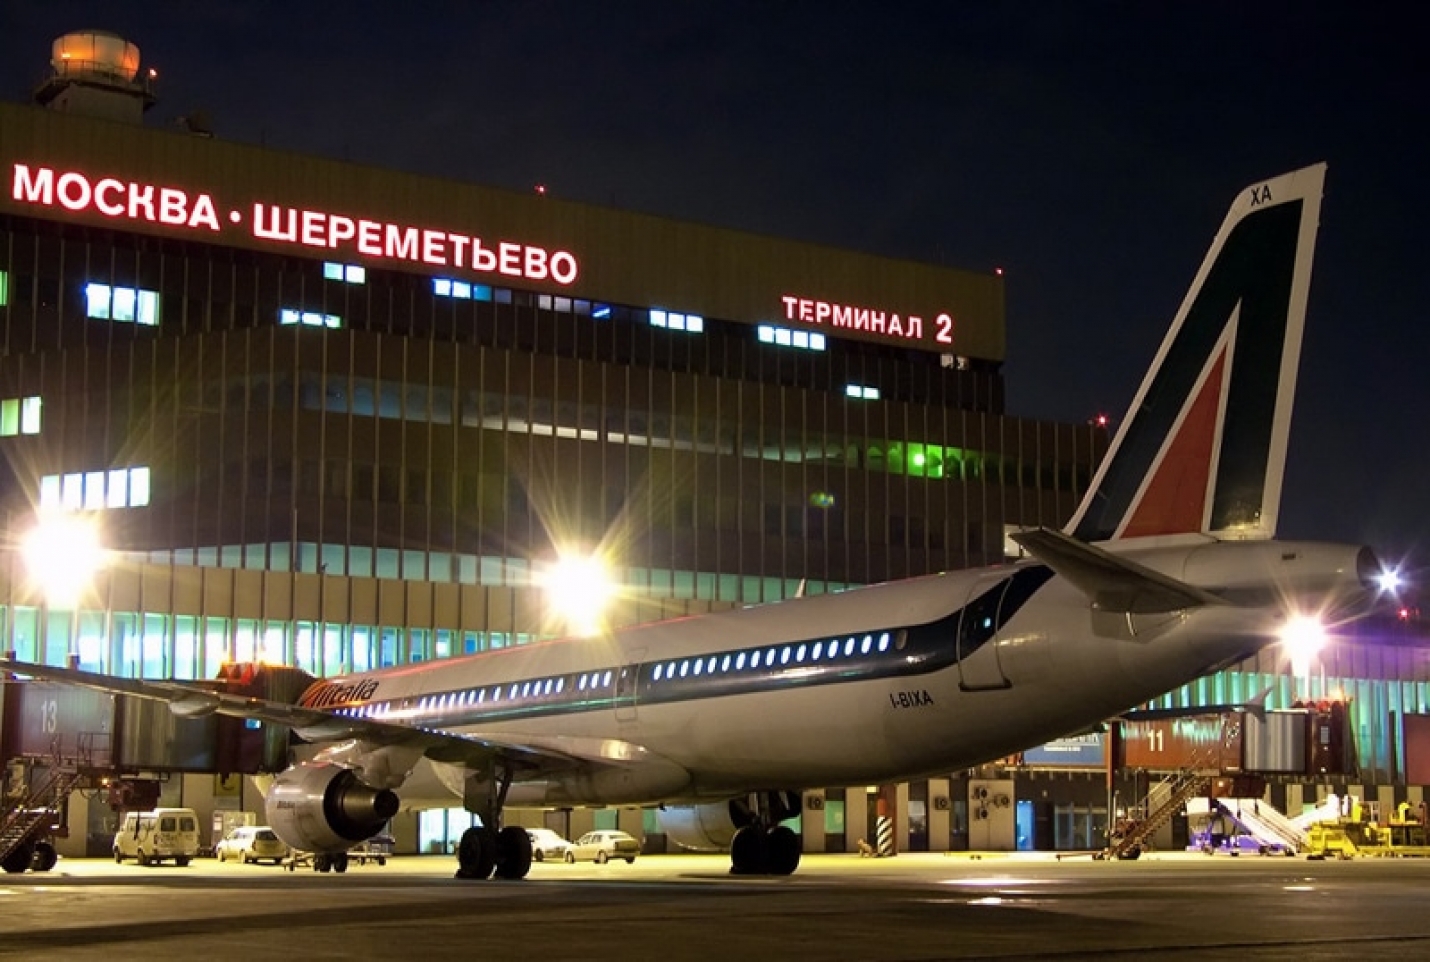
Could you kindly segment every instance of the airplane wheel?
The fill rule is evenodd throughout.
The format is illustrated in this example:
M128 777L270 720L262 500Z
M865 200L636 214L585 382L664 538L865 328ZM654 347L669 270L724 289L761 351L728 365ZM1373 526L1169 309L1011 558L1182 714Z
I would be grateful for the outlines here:
M767 845L767 869L771 875L790 875L798 868L802 851L802 839L786 825L777 825L769 831L766 841Z
M331 867L331 861L330 856L325 853L315 853L313 859L313 867L316 872L325 873L329 871Z
M47 841L36 842L30 868L36 872L47 872L54 868L58 860L58 855L53 844Z
M505 879L522 879L529 873L533 857L530 839L524 828L517 826L506 826L498 832L495 845L495 872L498 877Z
M768 856L767 833L758 825L753 824L745 826L738 830L732 840L731 849L732 874L746 875L767 873Z
M345 873L349 865L349 857L348 853L344 852L336 854L331 857L331 863L332 871L336 873Z
M458 857L459 865L457 877L463 879L486 880L491 877L496 862L495 841L483 828L473 826L464 831L458 846Z

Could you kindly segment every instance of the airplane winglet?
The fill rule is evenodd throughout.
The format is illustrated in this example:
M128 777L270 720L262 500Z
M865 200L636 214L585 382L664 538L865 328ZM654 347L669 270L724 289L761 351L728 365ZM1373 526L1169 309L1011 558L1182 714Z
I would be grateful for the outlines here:
M1046 564L1089 597L1094 608L1105 611L1136 614L1158 613L1225 603L1221 599L1205 591L1083 542L1061 532L1046 528L1013 533L1012 538L1038 560Z

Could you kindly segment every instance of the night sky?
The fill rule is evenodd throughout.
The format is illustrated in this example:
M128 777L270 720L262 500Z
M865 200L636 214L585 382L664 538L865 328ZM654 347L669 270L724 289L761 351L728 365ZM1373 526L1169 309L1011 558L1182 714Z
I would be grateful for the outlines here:
M22 102L47 73L50 41L72 29L108 29L135 43L160 80L151 126L202 109L220 138L526 191L541 183L556 196L963 268L1006 271L1008 350L1005 371L1010 414L1070 422L1124 410L1236 191L1252 182L1320 160L1329 164L1283 505L1281 537L1361 541L1419 568L1430 561L1430 339L1425 180L1430 168L1430 55L1399 5L1371 3L1049 3L631 2L85 2L6 0L0 8L0 97Z

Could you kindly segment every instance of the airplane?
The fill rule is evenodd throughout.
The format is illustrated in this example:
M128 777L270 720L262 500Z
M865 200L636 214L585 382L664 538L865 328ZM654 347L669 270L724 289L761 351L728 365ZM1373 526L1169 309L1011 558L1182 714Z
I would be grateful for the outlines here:
M267 821L286 843L342 870L348 850L374 833L402 807L450 806L454 797L480 818L457 846L458 878L526 877L533 855L523 828L501 825L505 808L658 805L670 837L690 847L729 848L733 873L787 875L799 867L800 839L783 821L800 811L801 791L828 786L890 783L966 769L1095 725L1274 643L1290 617L1358 611L1372 597L1381 566L1366 546L1274 540L1325 168L1321 163L1258 183L1238 193L1080 507L1064 529L1028 529L1013 536L1029 557L986 569L951 572L530 645L313 681L295 702L219 690L204 682L133 679L0 658L0 670L167 702L182 717L219 712L289 727L305 745L266 792Z

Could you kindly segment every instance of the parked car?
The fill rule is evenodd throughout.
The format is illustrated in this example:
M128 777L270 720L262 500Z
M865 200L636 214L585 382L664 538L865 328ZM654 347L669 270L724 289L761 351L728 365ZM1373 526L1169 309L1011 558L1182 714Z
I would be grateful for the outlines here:
M539 862L547 860L564 860L571 847L571 843L552 830L544 828L528 828L527 833L531 841L533 861Z
M289 854L289 847L268 826L240 826L232 830L215 846L215 855L220 862L235 860L245 864L267 860L274 865L280 864Z
M611 859L622 858L632 865L640 851L640 843L626 832L615 830L597 830L585 834L572 844L564 857L569 864L581 860L592 860L599 864L603 864Z

